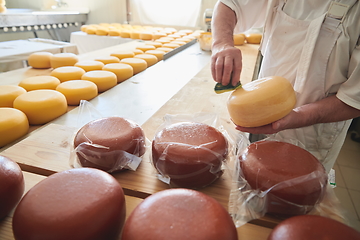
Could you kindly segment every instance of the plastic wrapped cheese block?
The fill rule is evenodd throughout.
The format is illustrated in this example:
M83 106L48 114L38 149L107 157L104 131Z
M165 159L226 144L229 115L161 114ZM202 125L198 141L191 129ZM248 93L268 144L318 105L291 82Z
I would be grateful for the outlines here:
M56 173L43 180L37 184L26 193L15 210L13 218L13 232L16 240L22 240L41 239L64 240L86 240L90 239L97 240L114 240L118 239L124 223L126 214L125 199L123 191L120 185L114 177L103 171L91 168L78 168Z
M62 83L57 86L56 90L62 93L66 98L67 104L70 105L79 105L81 100L86 100L88 101L94 98L98 95L98 89L96 84L91 81L85 80L71 80Z
M81 79L82 75L85 74L86 71L83 69L79 67L73 66L63 66L65 67L60 67L53 70L50 74L50 75L55 77L59 79L61 83L62 82L63 82L71 80L77 80Z
M331 240L347 239L356 240L360 240L360 232L357 231L349 226L335 220L328 218L320 216L312 215L302 215L289 218L279 223L272 231L267 240L289 240L287 239L296 240L318 240L322 239Z
M29 77L22 80L19 84L19 86L24 88L27 92L28 91L43 89L50 89L55 90L58 85L60 84L60 80L57 78L53 76L32 76L34 77Z
M1 85L0 88L0 107L13 107L13 103L14 101L18 96L27 92L25 89L19 86L15 85Z
M211 184L223 174L222 165L226 159L228 154L228 143L225 137L220 131L213 127L203 123L187 122L180 122L168 126L159 131L155 136L152 142L152 161L154 166L163 177L169 178L169 184L174 187L201 188Z
M84 125L76 134L74 140L74 146L77 157L81 166L98 168L105 171L110 172L121 170L125 168L132 168L132 164L139 164L142 159L138 159L145 153L145 137L142 129L139 125L132 121L121 117L107 117L90 122Z
M1 107L0 110L0 148L22 137L28 133L29 127L29 122L26 115L21 111L15 108Z
M9 213L13 210L20 200L24 192L25 185L24 183L24 179L22 171L16 162L15 162L9 158L0 155L0 202L1 202L0 207L0 220L4 219Z
M277 76L272 76L255 80L246 84L231 93L228 100L227 106L231 119L235 124L244 127L256 127L269 124L285 116L291 112L296 103L296 97L295 92L290 82L285 78Z
M236 228L228 212L214 199L200 192L194 190L178 188L160 191L148 197L133 210L125 224L121 240L157 239L155 240L182 240L186 239L209 240L238 240Z
M41 89L43 90L36 90L25 93L17 97L14 101L14 107L20 110L25 113L31 125L43 124L51 121L67 112L67 102L65 96L61 93L55 90Z
M28 65L34 68L39 69L44 69L51 68L51 64L50 60L53 55L52 53L48 52L36 52L31 54L30 54L28 58Z
M78 62L78 56L72 53L58 53L53 55L52 55L50 59L50 63L52 68L56 68L66 66L74 66L76 62Z
M96 70L94 71L90 71L84 74L81 79L90 81L96 84L98 89L98 92L103 92L117 85L117 77L115 73L109 71L103 70Z
M144 59L136 58L125 58L121 60L120 63L127 64L133 68L133 73L134 75L139 73L143 71L148 67L147 63Z
M128 79L134 75L134 70L132 66L128 64L123 63L119 62L121 63L114 63L106 64L103 68L103 70L109 71L115 74L117 78L117 82L119 83L124 81Z
M294 215L305 214L312 210L322 199L326 191L327 179L327 175L323 166L311 153L302 148L292 144L278 141L263 140L250 144L239 156L240 165L241 173L240 171L239 181L247 183L249 188L256 192L261 191L266 197L265 205L259 208L271 214L289 216Z

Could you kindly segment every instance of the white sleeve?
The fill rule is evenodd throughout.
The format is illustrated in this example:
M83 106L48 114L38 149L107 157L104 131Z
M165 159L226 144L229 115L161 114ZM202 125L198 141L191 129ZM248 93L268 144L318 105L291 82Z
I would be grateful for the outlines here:
M237 17L237 25L235 26L234 33L244 32L252 28L260 28L264 26L268 4L268 0L219 0L224 4L230 8L234 11Z

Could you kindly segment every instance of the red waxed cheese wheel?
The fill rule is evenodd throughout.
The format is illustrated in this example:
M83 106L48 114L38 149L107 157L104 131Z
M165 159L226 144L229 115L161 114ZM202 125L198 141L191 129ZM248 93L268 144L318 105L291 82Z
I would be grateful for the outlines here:
M221 132L215 128L203 123L185 122L170 125L158 132L154 138L152 144L152 158L153 164L160 174L170 178L170 185L175 187L198 188L204 187L212 183L222 175L221 165L226 158L228 153L228 144L226 139Z
M24 192L24 180L22 172L20 168L17 163L6 157L0 155L0 221L7 216L17 204L20 200Z
M283 221L276 226L272 231L267 240L289 240L287 239L296 240L318 240L322 239L331 240L347 239L356 240L360 240L360 233L354 229L342 223L332 219L320 216L310 215L303 215L299 216L292 217Z
M198 191L187 189L178 188L160 191L148 197L134 209L128 218L125 224L122 235L122 240L147 240L151 239L162 240L183 240L187 239L206 240L238 240L236 228L228 212L214 199Z
M145 153L145 137L142 128L137 124L130 120L120 117L107 117L101 119L95 120L84 125L77 133L74 140L74 146L81 165L84 167L94 167L105 171L112 172L123 169L127 164L132 155L139 157Z
M54 174L40 182L28 191L18 205L14 213L13 220L13 232L16 240L33 240L37 239L68 240L109 240L118 239L124 223L126 214L125 199L123 191L119 183L109 174L101 170L90 168L77 168Z
M324 168L317 158L307 151L293 144L283 142L262 140L251 144L243 153L239 155L240 165L243 177L253 189L257 189L264 191L271 189L267 194L267 212L282 215L293 215L304 214L310 211L316 203L320 202L325 192L327 181L327 176Z

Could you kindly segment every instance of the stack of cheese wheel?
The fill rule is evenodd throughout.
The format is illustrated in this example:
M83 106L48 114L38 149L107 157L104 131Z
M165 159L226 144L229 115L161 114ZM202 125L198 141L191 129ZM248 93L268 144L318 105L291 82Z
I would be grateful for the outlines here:
M285 116L291 112L296 103L296 97L294 89L288 80L282 77L276 76L269 77L258 79L246 84L234 91L233 91L228 100L227 107L232 121L237 125L244 127L256 127L269 124Z
M90 122L84 125L76 134L74 141L74 147L81 166L86 167L94 167L108 172L112 172L124 169L134 159L142 156L145 152L145 137L142 128L137 124L130 120L119 117L107 117Z
M4 85L0 86L0 107L13 107L13 103L14 101L18 96L27 92L24 88L16 85Z
M126 211L125 202L125 197L121 187L114 177L103 171L92 168L77 168L53 174L36 185L27 192L19 203L15 210L13 218L13 232L16 240L31 239L76 240L99 239L114 240L118 239L124 224Z
M0 155L0 200L1 204L0 205L0 221L3 219L13 210L20 200L24 192L25 187L23 174L20 168L17 163L10 159L6 157Z
M48 52L37 52L30 54L28 58L28 65L34 68L39 69L44 69L51 68L51 58L53 55L52 53Z
M29 129L29 122L27 116L21 111L15 108L1 107L0 110L0 147L2 147L24 136L28 133Z
M326 217L313 215L302 215L289 218L279 223L272 231L266 240L289 240L287 239L296 240L320 240L318 239L334 240L345 239L360 240L360 232L359 232L345 224L335 220Z
M156 134L152 142L152 162L158 172L162 175L170 178L170 185L175 187L200 188L207 186L219 178L223 174L222 165L227 157L228 151L228 142L221 132L215 128L206 124L191 122L179 122L181 123L172 124L164 128Z
M267 198L267 204L264 206L267 213L283 216L287 216L305 214L312 210L315 205L319 203L322 199L326 190L327 180L327 175L323 166L311 153L293 144L277 141L262 140L250 144L239 156L241 172L239 179L244 179L253 190L266 192Z
M238 240L236 227L227 211L214 199L200 192L194 190L178 188L160 191L148 197L134 209L126 221L121 238L123 240L153 239L162 240L166 240L170 239L175 240L193 239L202 240L217 240L221 239L232 240Z

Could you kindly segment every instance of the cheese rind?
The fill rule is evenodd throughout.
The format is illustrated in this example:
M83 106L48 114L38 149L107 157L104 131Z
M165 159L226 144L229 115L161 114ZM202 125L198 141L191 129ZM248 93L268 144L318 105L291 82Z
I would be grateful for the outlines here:
M99 61L91 60L87 60L85 61L81 61L77 62L74 66L79 67L85 70L86 72L96 70L101 70L103 67L104 65L105 64Z
M51 65L50 60L52 55L53 57L53 54L49 52L37 52L30 54L28 58L28 65L34 68L39 69L44 69L51 68Z
M84 74L81 79L90 81L96 84L98 89L98 92L103 92L117 85L117 77L115 73L109 71L101 70L96 70L94 71L90 71Z
M19 84L20 87L22 87L28 91L43 89L51 89L55 90L58 85L60 84L60 80L57 78L53 76L35 76L33 77L29 77L22 80Z
M56 53L58 54L53 54L50 59L50 64L52 68L56 68L66 66L74 66L76 62L78 62L78 56L72 53Z
M6 145L27 134L29 129L29 123L26 115L21 111L17 109L13 108L1 107L0 110L0 147L2 147Z
M116 75L118 84L119 83L122 82L128 79L134 75L134 72L133 67L127 64L120 62L121 63L116 63L106 64L103 68L103 70L109 71L114 73Z
M43 124L49 122L62 115L67 112L67 102L65 96L61 93L55 90L49 90L36 90L25 93L17 97L14 101L14 108L18 109L25 113L31 125L36 125Z
M130 65L133 69L133 73L134 75L140 72L145 70L148 66L147 67L147 62L145 60L138 58L125 58L120 61L121 63Z
M98 89L96 84L90 81L86 80L72 80L61 83L57 86L56 90L60 92L66 97L67 103L69 105L79 105L81 100L90 100L94 98L98 95Z
M60 67L53 70L50 74L50 75L55 77L59 79L61 83L62 82L63 82L71 80L77 80L81 79L81 77L85 72L85 70L79 67L73 66L63 66L65 67Z
M25 89L19 86L15 85L3 85L1 86L0 87L0 107L13 107L13 103L14 101L18 96L27 92Z
M149 67L157 63L158 62L158 58L154 55L150 54L139 54L134 57L137 58L145 60L147 63L147 67Z

